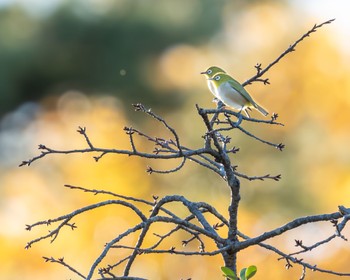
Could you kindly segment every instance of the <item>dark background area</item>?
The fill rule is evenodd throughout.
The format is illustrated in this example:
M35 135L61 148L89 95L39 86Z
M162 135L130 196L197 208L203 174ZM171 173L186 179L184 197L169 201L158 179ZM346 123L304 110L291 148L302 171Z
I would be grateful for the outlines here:
M25 101L37 101L47 94L60 94L68 89L82 90L87 94L107 93L118 97L128 103L138 101L142 95L142 100L153 106L159 105L166 106L173 102L182 103L177 92L170 92L164 97L150 88L144 74L146 61L151 59L168 47L175 43L203 43L221 28L221 8L220 1L213 2L206 0L196 2L195 11L184 24L181 19L170 21L155 8L157 1L150 1L149 5L143 5L141 1L125 1L121 4L116 4L102 14L70 2L63 4L48 15L30 15L22 7L14 5L0 10L0 117ZM175 10L162 13L180 13L188 9L185 1L180 1L182 5L172 5Z

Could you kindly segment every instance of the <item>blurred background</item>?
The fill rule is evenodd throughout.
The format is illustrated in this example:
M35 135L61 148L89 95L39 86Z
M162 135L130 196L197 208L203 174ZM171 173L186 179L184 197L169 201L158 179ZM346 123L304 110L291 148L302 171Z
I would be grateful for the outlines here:
M77 279L75 275L59 265L44 262L42 256L65 257L65 261L86 275L89 267L107 242L124 230L139 221L121 207L109 207L75 219L79 228L72 232L66 228L53 244L46 240L27 250L23 249L27 242L47 233L50 227L35 228L30 232L25 231L25 225L66 214L75 209L107 198L65 189L64 184L109 190L120 194L152 200L152 195L181 194L194 201L206 201L225 214L229 200L229 191L218 176L190 162L179 173L168 175L146 175L147 164L157 168L175 167L179 162L160 163L121 156L105 156L97 165L91 155L71 155L46 157L28 167L17 168L21 162L38 154L37 145L43 144L56 149L86 148L85 140L76 132L77 126L85 126L94 145L109 148L129 148L129 143L122 127L131 125L155 136L164 136L165 130L153 120L133 111L131 103L140 102L164 118L179 132L183 145L196 148L202 145L203 125L195 110L195 104L210 108L216 107L200 73L212 65L220 66L242 82L254 75L257 62L266 66L316 23L336 18L335 22L322 28L304 41L291 53L266 74L272 85L256 83L246 88L269 112L276 112L285 126L247 125L251 132L269 141L287 144L283 152L257 142L235 131L231 132L232 145L240 148L233 161L239 171L248 175L282 174L282 181L241 181L242 197L239 218L240 229L247 235L255 236L298 217L337 211L338 204L349 207L350 183L350 65L350 35L349 2L345 0L280 1L140 0L0 0L0 223L0 279ZM153 279L220 279L222 261L219 256L202 258L159 255L153 257L142 255L132 271L132 275ZM239 255L238 268L256 264L258 272L254 279L298 279L302 269L296 266L287 271L276 255L258 248L252 248ZM305 255L303 259L322 268L349 273L350 245L341 239ZM306 246L333 233L334 229L329 222L300 228L268 243L278 246L287 253L296 250L293 239L301 239ZM307 271L307 279L336 279L338 277ZM181 235L179 241L169 244L181 250L181 240L189 238ZM111 262L122 256L116 251L111 256ZM148 147L148 143L139 141L139 146ZM345 229L344 234L350 239L349 232Z

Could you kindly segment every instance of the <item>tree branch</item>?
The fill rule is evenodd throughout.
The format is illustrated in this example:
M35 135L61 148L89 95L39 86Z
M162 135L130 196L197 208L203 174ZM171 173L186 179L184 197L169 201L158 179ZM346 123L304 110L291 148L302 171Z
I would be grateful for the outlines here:
M339 212L334 212L336 213L317 215L313 216L309 216L298 218L280 227L270 231L266 232L259 236L250 239L239 243L236 247L237 250L241 250L250 246L255 245L266 240L276 236L278 236L285 232L298 227L305 224L310 223L322 221L329 221L341 218L344 216Z
M257 64L255 67L257 70L257 74L252 77L244 82L244 83L241 84L244 86L250 84L255 81L261 81L259 78L263 76L266 72L276 64L285 56L289 53L293 52L298 44L313 33L315 32L324 25L332 23L335 19L331 19L319 24L315 24L310 30L305 33L291 45L289 47L264 69L261 68L261 64ZM266 83L267 85L268 78L267 80L263 80L265 85Z

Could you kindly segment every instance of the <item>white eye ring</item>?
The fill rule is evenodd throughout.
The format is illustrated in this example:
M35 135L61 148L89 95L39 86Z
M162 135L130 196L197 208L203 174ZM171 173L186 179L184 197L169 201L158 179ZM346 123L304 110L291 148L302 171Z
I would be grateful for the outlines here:
M216 76L215 79L215 80L219 81L220 80L220 76Z
M208 71L207 69L207 74L211 74L212 72L213 71L209 69Z

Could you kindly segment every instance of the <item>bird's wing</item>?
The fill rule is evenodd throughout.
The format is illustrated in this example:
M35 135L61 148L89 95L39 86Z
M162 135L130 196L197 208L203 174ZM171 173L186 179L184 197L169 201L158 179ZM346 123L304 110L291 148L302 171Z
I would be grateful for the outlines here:
M230 85L244 97L247 101L253 105L255 104L255 102L248 92L244 89L244 88L240 83L233 79L229 81Z
M256 103L250 95L244 88L240 83L233 79L229 81L230 85L237 91L253 106L265 116L269 114L268 113L263 107Z

